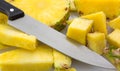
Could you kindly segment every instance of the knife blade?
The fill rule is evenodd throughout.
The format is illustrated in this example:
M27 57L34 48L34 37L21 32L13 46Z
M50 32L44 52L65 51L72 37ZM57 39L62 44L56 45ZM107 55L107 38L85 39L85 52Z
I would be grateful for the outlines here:
M24 13L24 12L19 9L8 3L3 0L0 0L0 11L7 15L8 15L9 19L8 21L9 25L10 25L28 34L30 34L36 36L38 40L44 43L61 52L66 55L70 56L70 57L75 59L79 61L86 62L84 63L90 64L96 66L107 68L115 68L114 66L103 57L96 53L90 50L85 46L83 46L75 42L76 43L72 43L75 41L70 42L72 41L63 34L57 31L52 28L51 28L40 22L25 14Z

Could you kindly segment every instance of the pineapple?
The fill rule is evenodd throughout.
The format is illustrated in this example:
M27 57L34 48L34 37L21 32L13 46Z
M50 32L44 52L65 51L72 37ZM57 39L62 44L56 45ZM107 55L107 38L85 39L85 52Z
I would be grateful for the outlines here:
M53 61L53 55L52 48L49 47L45 45L40 45L42 46L38 46L36 50L32 51L30 51L22 49L17 49L13 50L0 54L0 61L1 71L11 71L9 70L14 71L50 71L51 67L52 69Z
M77 10L81 15L85 15L97 12L101 11L105 12L106 15L108 19L112 19L118 16L119 14L120 16L120 0L75 0L75 5Z
M36 47L36 37L31 35L28 35L19 31L15 29L10 26L9 26L6 24L0 24L0 43L7 45L18 47L30 50L34 50Z
M39 21L45 24L54 28L55 28L55 29L60 31L61 30L65 27L66 23L65 25L65 20L67 20L69 16L69 5L70 7L69 2L68 0L8 0L6 1L21 9L22 10L27 14Z
M120 16L118 16L118 17L110 21L108 24L111 28L116 29L120 29Z
M67 33L67 37L68 37L77 41L83 45L86 45L86 39L87 33L91 31L92 26L93 22L93 20L89 20L80 18L75 18L77 19L74 19L70 25L69 25Z
M4 49L9 47L9 46L2 44L0 44L0 50Z
M93 31L96 32L100 32L105 34L106 35L107 35L107 31L106 22L106 17L104 13L105 12L96 12L98 13L93 13L88 15L82 16L82 18L91 19L89 20L94 20L93 27Z
M67 69L71 67L71 62L72 64L71 58L55 50L53 50L54 62L54 68L59 69Z
M92 50L99 54L103 54L103 51L106 46L105 35L104 33L94 32L96 33L88 33L87 35L88 47Z
M70 10L72 11L76 11L76 8L74 4L74 0L69 0L70 2Z
M74 68L71 68L67 69L56 69L53 71L76 71L76 69Z
M120 40L119 42L120 36L120 30L119 29L115 29L113 32L108 35L107 39L109 43L119 48L120 48Z
M0 12L0 24L6 24L8 19L8 17L4 14Z

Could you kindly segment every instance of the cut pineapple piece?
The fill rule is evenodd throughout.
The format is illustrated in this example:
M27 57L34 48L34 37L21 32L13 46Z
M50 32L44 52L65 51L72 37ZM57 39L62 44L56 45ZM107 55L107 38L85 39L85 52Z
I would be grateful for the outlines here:
M84 45L86 45L86 39L87 33L91 31L92 26L93 22L93 20L81 19L82 18L77 18L73 20L71 24L70 24L68 28L67 35L68 37L75 40Z
M105 34L103 33L96 32L94 33L88 33L87 35L88 47L92 50L99 54L103 54L103 51L106 46Z
M37 20L45 24L54 28L58 30L60 30L64 28L66 24L64 23L65 21L69 16L69 5L70 7L69 2L68 0L30 0L32 1L26 0L7 0L7 2L8 2L23 10L24 12Z
M74 4L74 0L69 0L70 2L70 10L72 11L76 11L76 8Z
M0 44L0 50L4 49L9 47L9 46L2 44Z
M109 34L107 38L109 43L115 46L120 48L120 39L119 41L120 37L120 30L116 29L111 33Z
M111 28L116 29L120 29L120 16L118 16L118 17L110 21L108 24Z
M53 71L76 71L76 69L74 68L71 68L67 69L56 69Z
M36 37L34 36L25 34L9 26L5 24L0 24L0 43L7 45L14 46L26 49L33 50L36 48Z
M6 24L8 19L8 17L4 14L0 12L0 24Z
M54 67L57 69L67 69L71 67L71 62L72 62L70 57L67 56L55 50L53 50L54 62Z
M77 10L80 14L84 15L97 12L101 11L105 12L105 13L107 17L108 18L112 19L118 16L119 14L120 16L120 0L75 0L75 5Z
M32 51L30 51L22 49L17 49L13 50L0 54L0 62L1 70L4 71L11 71L9 70L14 71L50 71L51 67L52 69L53 61L53 53L51 48L45 45L40 45L42 46L38 46L38 48L36 50Z
M87 15L81 17L83 18L90 19L90 20L94 20L93 27L94 32L100 32L105 34L106 35L107 35L107 31L106 22L106 17L104 13L105 12L98 12L96 13L91 14Z

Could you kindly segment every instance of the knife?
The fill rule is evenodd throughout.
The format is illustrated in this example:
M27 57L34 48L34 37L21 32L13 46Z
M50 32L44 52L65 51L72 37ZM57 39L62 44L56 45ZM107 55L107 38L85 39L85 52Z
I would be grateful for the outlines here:
M114 66L103 57L96 53L88 49L88 48L77 43L73 43L73 41L71 42L72 41L63 34L57 31L50 27L43 24L44 23L39 22L31 17L25 14L24 13L23 11L8 3L3 0L0 0L0 12L1 12L7 15L9 19L8 21L9 25L14 27L28 34L30 34L36 36L38 40L44 43L61 52L71 57L72 58L82 62L96 66L107 68L115 68Z

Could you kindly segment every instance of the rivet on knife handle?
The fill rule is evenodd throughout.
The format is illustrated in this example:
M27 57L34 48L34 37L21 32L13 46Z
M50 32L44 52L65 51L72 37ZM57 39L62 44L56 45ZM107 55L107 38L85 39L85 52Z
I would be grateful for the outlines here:
M12 5L8 3L3 0L0 0L0 12L4 13L5 14L9 17L9 20L14 20L20 18L24 16L24 12L21 10Z

